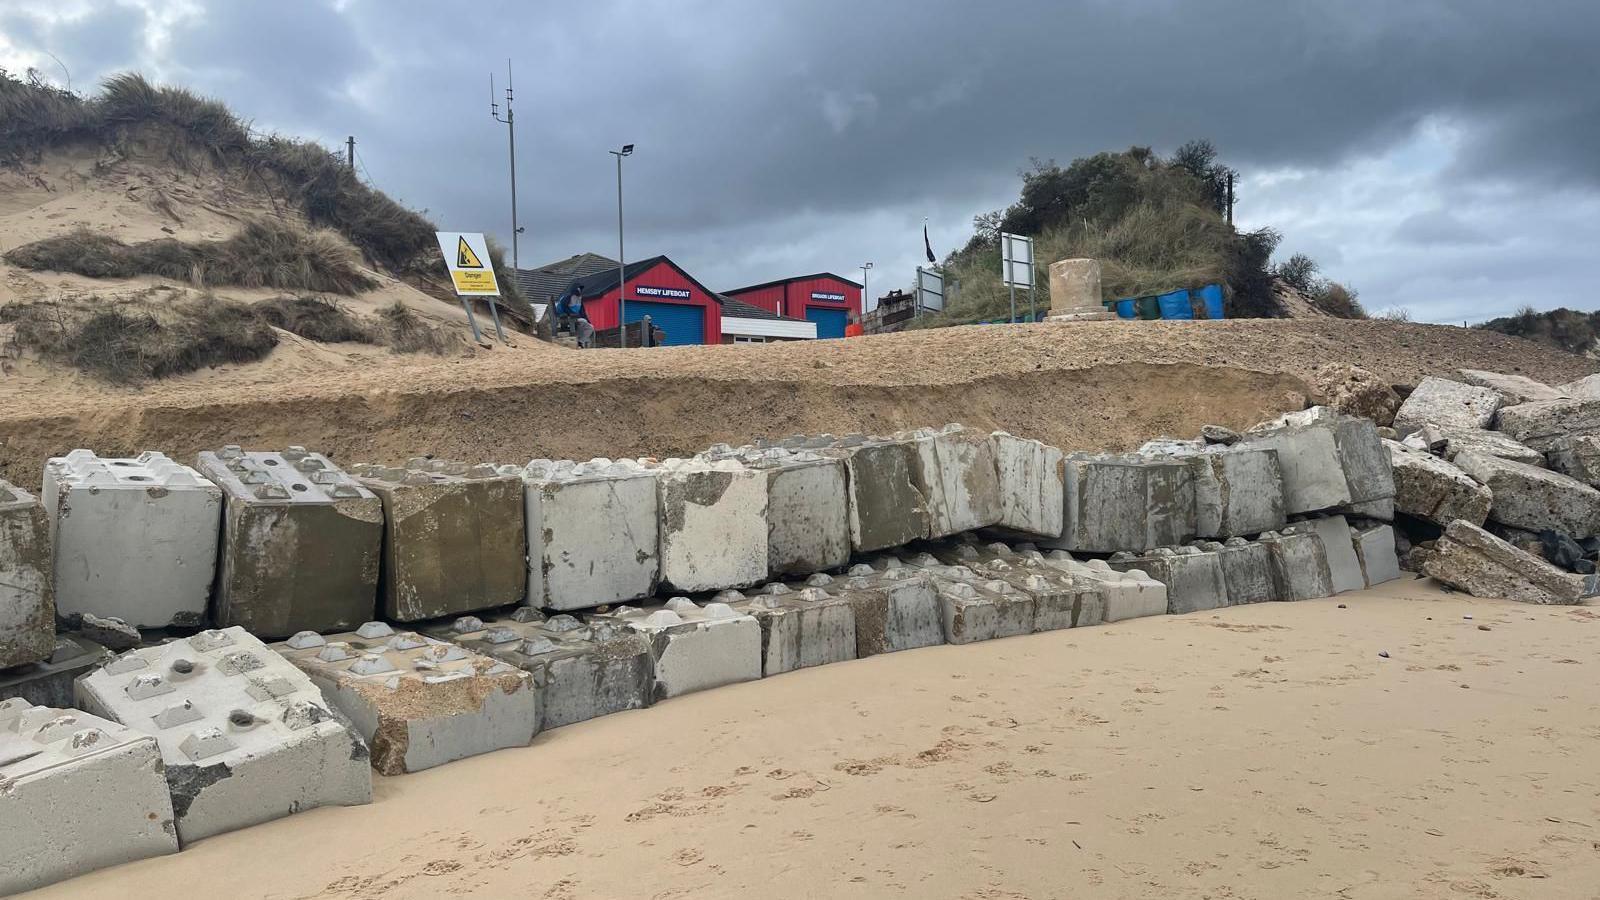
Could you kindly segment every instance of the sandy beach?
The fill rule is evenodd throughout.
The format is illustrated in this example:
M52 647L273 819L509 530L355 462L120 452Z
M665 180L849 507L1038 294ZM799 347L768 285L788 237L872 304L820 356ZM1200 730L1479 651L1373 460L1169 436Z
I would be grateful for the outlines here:
M120 897L414 898L447 896L571 898L793 897L1104 898L1600 898L1600 607L1535 607L1447 593L1410 578L1376 590L1313 602L1258 605L876 657L708 692L550 732L527 748L493 753L412 775L378 779L372 806L315 811L199 842L178 855L109 869L29 895L41 898Z

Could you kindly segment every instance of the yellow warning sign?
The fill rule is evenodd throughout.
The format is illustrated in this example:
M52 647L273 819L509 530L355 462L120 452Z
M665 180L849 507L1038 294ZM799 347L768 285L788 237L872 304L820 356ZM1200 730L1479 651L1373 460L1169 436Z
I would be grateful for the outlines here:
M452 270L451 274L455 288L458 294L498 294L497 284L492 272L485 270Z
M498 286L483 233L439 232L436 234L443 258L451 277L454 288L459 296L494 296L499 294Z
M482 269L484 265L480 258L473 250L464 236L458 237L457 257L456 268L467 269Z

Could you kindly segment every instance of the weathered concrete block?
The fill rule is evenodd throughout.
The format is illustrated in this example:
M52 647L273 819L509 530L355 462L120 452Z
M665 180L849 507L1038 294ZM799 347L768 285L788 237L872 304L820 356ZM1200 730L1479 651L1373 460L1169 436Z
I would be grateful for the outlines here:
M1345 516L1329 516L1310 520L1303 523L1314 531L1323 543L1334 594L1363 589L1367 586L1360 561L1356 553L1353 536Z
M1215 552L1206 552L1194 547L1167 548L1163 547L1139 556L1129 553L1114 554L1108 562L1111 568L1123 571L1139 570L1166 585L1168 602L1167 613L1180 614L1226 607L1229 603L1228 589L1219 554Z
M1430 452L1447 460L1452 460L1464 450L1503 458L1532 465L1544 466L1544 454L1518 442L1499 432L1477 429L1455 428L1428 425L1409 437L1408 441L1415 440Z
M1578 399L1600 399L1600 374L1595 374L1561 385L1557 386L1557 390L1566 397Z
M1581 435L1574 437L1561 437L1552 442L1548 455L1550 468L1593 487L1600 487L1600 436L1590 435Z
M1283 531L1266 533L1259 538L1259 542L1268 548L1273 576L1279 598L1285 601L1296 601L1328 597L1335 593L1326 550L1322 540L1313 529L1303 522L1285 527Z
M1104 597L1091 583L1075 577L1064 568L1050 565L1039 551L1031 548L1022 550L997 541L982 545L964 542L939 549L938 558L943 564L965 566L984 578L1001 580L1031 597L1034 602L1034 632L1098 625L1104 621Z
M382 502L385 520L379 592L383 616L396 621L411 622L512 604L522 600L526 586L526 552L523 481L517 474L502 474L493 466L414 457L404 467L354 466L351 473Z
M916 447L908 441L873 440L861 442L852 446L837 446L825 452L844 457L847 467L850 496L849 520L852 545L857 552L869 552L897 547L929 535L930 519L927 499L912 481L919 462Z
M1456 457L1455 463L1465 473L1492 490L1493 499L1489 512L1489 519L1508 525L1535 531L1550 529L1580 539L1600 534L1600 492L1577 480L1563 474L1490 456L1464 452Z
M204 617L214 575L222 506L222 491L197 471L149 450L133 458L102 458L83 448L46 462L41 495L52 528L56 605L61 616L89 613L120 618L137 629L200 625Z
M1233 536L1226 543L1204 542L1198 545L1202 550L1217 553L1227 589L1228 606L1280 600L1277 581L1273 577L1270 551L1265 546Z
M272 647L308 675L329 703L347 716L370 746L372 767L386 776L418 771L498 749L528 745L540 726L539 692L531 674L512 665L415 632L398 632L383 622L367 622L355 631L322 636L306 631Z
M1471 369L1459 369L1461 380L1467 384L1490 389L1501 395L1504 405L1512 405L1528 402L1561 399L1567 396L1563 391L1524 376Z
M768 571L773 575L804 574L840 567L848 563L851 551L848 483L843 461L807 451L798 452L771 450L744 459L746 465L763 473L766 479L768 502Z
M557 610L573 610L652 597L660 576L660 505L654 473L634 461L597 459L584 463L535 459L524 468L528 562L526 603Z
M1566 573L1467 522L1457 520L1449 526L1433 551L1423 555L1421 568L1425 575L1475 596L1501 598L1536 604L1575 604L1588 593L1583 577Z
M247 451L231 446L199 454L197 469L223 490L225 502L213 615L218 626L238 625L261 637L282 638L302 630L329 632L351 629L372 617L377 593L384 521L381 500L322 455L294 446L280 453Z
M1541 452L1548 451L1559 438L1586 435L1600 435L1600 398L1531 402L1503 408L1497 428L1525 445Z
M1001 517L1000 489L993 443L987 434L966 429L956 423L938 430L921 429L896 435L896 439L909 441L915 447L917 464L912 471L914 485L927 501L929 528L927 537L940 538L997 524Z
M929 568L941 606L945 643L962 644L1032 633L1036 612L1034 598L1001 579L985 578L967 567L934 565Z
M1306 425L1271 425L1252 429L1249 440L1240 446L1276 450L1283 477L1284 509L1287 514L1300 514L1338 507L1353 501L1340 457L1334 428L1325 422Z
M768 566L768 515L766 475L746 468L732 460L710 462L690 460L667 460L655 469L661 517L660 550L662 581L681 591L700 591L747 586L765 579Z
M1104 623L1111 623L1142 617L1166 614L1168 605L1167 586L1138 568L1120 572L1111 568L1104 560L1092 559L1081 563L1074 560L1065 551L1055 550L1046 555L1047 563L1061 567L1074 576L1085 581L1101 596Z
M1403 434L1429 424L1461 428L1484 429L1489 427L1502 403L1501 395L1492 389L1470 385L1433 376L1426 376L1402 405L1395 417L1394 427Z
M547 730L617 712L648 707L653 699L654 677L649 642L641 635L611 620L585 623L568 614L547 617L532 607L520 607L511 614L483 619L473 616L460 617L450 624L429 627L428 634L511 664L533 675L540 694L541 730Z
M0 479L0 669L36 662L49 656L54 646L55 627L51 551L47 515L37 498Z
M807 580L807 584L822 586L832 594L848 599L854 608L858 658L943 644L942 608L933 581L928 573L900 565L880 571L869 565L860 564L851 567L844 579L833 579L821 572Z
M77 705L84 710L155 735L160 747L180 839L185 843L321 806L363 804L371 801L371 772L366 745L329 707L318 689L303 672L237 625L128 652L77 681Z
M106 648L78 635L57 635L54 649L47 659L0 671L0 699L19 698L35 706L70 707L74 702L74 682L77 677L105 663L113 656Z
M1493 496L1489 489L1479 484L1455 466L1427 453L1413 450L1398 442L1384 441L1390 455L1396 484L1396 508L1400 512L1444 526L1457 519L1463 519L1481 526L1487 517Z
M1048 266L1051 315L1069 315L1080 314L1084 311L1103 312L1101 286L1101 265L1099 259L1060 259Z
M849 598L830 594L823 586L805 586L795 589L778 581L764 586L757 595L745 598L734 590L720 596L735 610L752 616L760 624L762 644L762 673L764 677L804 668L855 659L857 643L854 606Z
M78 710L41 707L16 698L0 702L0 820L7 826L0 830L0 894L8 896L113 865L178 851L171 803L155 738Z
M1041 546L1072 551L1107 553L1119 550L1140 550L1193 539L1196 529L1196 495L1193 475L1186 461L1169 457L1114 456L1074 454L1067 456L1064 525L1061 539L1041 539Z
M1396 547L1394 529L1387 524L1354 532L1355 547L1367 588L1400 578L1400 570Z
M1197 533L1198 537L1224 539L1236 536L1253 535L1283 527L1286 521L1283 475L1276 450L1264 447L1212 445L1212 449L1187 457L1193 473L1196 493Z
M992 433L1000 496L1000 518L997 525L1012 532L1043 537L1061 537L1063 526L1065 476L1064 454L1058 449L1035 440L1019 438L1002 431Z
M675 597L665 603L644 608L621 606L608 613L590 615L590 622L614 621L646 637L650 641L655 679L652 699L656 701L703 690L761 678L762 670L761 626L752 616L735 611L727 603L713 602L701 606L686 598Z

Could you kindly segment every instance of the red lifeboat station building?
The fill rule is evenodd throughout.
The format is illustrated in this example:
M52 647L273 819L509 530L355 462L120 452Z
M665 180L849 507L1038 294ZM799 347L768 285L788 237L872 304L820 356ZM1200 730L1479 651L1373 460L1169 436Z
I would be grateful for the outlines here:
M801 276L725 291L724 295L787 318L805 320L816 323L816 338L844 338L849 321L859 321L862 311L862 285L830 273Z
M664 346L721 343L721 305L716 295L664 255L628 264L625 268L627 300L624 311L627 323L639 322L648 314L653 324L665 332ZM621 293L618 268L612 268L574 279L573 285L582 285L585 311L591 324L599 330L619 327L618 310Z

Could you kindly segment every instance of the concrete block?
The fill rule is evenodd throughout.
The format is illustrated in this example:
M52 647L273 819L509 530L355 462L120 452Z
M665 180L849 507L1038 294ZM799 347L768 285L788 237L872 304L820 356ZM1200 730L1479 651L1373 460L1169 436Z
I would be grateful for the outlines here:
M701 606L684 597L675 597L663 604L641 608L626 606L588 617L591 622L612 621L629 628L647 638L651 647L655 678L653 701L760 678L762 674L761 626L752 616L735 611L727 603L713 602Z
M113 656L106 648L78 635L57 635L54 651L43 660L0 671L0 699L19 698L35 706L70 707L74 702L74 682L77 677L107 662Z
M1139 551L1157 546L1191 540L1196 533L1196 496L1193 475L1187 463L1178 458L1071 454L1067 458L1063 537L1039 541L1041 546L1072 551L1106 553L1121 550Z
M1264 447L1211 445L1212 449L1187 456L1193 475L1196 495L1197 537L1221 539L1257 534L1283 527L1286 521L1283 475L1276 450Z
M1557 390L1566 397L1578 399L1600 399L1600 374L1595 374L1561 385L1557 386Z
M222 490L195 470L150 450L132 458L100 458L90 450L78 449L46 462L41 495L51 526L54 549L55 594L58 613L63 616L87 613L116 617L139 629L200 625L204 618L215 570L222 505Z
M963 566L944 566L935 564L927 568L932 578L940 602L945 643L962 644L1032 633L1036 615L1034 598L1001 579L987 578Z
M555 610L573 610L652 597L660 577L660 505L654 473L634 461L597 459L584 463L534 459L524 469L528 564L526 603Z
M1334 508L1353 502L1349 487L1339 455L1335 429L1325 422L1306 425L1276 425L1252 429L1249 440L1240 445L1276 450L1283 476L1284 508L1287 514L1294 515Z
M366 744L329 708L320 691L303 672L240 627L234 626L128 652L76 682L77 707L154 735L160 747L180 840L188 842L322 806L367 804L371 799L371 769Z
M850 568L844 579L833 579L821 572L807 580L808 585L820 585L830 593L847 599L855 609L856 643L856 658L944 644L943 612L933 581L928 573L900 565L879 570L870 565L859 564Z
M1398 442L1385 440L1385 446L1390 455L1396 486L1395 507L1399 512L1444 526L1459 518L1481 526L1487 517L1493 497L1491 491L1451 464L1428 453L1414 450Z
M655 468L660 508L660 543L661 579L679 591L703 591L750 585L765 579L768 567L768 515L766 475L731 461L666 460Z
M1532 465L1543 466L1545 462L1544 454L1526 446L1499 432L1476 429L1454 428L1427 425L1410 437L1419 441L1430 452L1447 460L1452 460L1464 450L1503 458Z
M1019 438L1002 431L992 433L1000 496L1000 518L996 525L1012 532L1033 536L1059 538L1063 528L1065 476L1064 454L1058 449L1035 440Z
M1273 576L1270 551L1263 545L1233 536L1224 543L1204 542L1198 545L1202 550L1217 553L1222 568L1230 606L1280 600L1277 581Z
M1075 577L1065 569L1050 565L1037 549L1020 550L999 541L983 545L962 543L940 549L940 562L950 565L965 566L985 578L1001 580L1031 597L1034 602L1033 632L1099 625L1104 621L1104 597L1091 583Z
M1425 575L1475 596L1499 598L1534 604L1576 604L1589 593L1583 576L1568 574L1467 522L1457 521L1450 525L1431 553L1424 554L1421 568Z
M355 631L328 635L305 631L271 647L307 674L329 703L345 715L370 746L372 767L385 776L414 772L503 748L527 746L540 726L539 692L532 674L503 661L475 653L461 646L408 631L398 632L383 622L367 622Z
M1335 593L1327 552L1320 536L1304 522L1288 526L1280 532L1265 533L1257 540L1269 550L1271 567L1279 598L1285 601L1297 601L1329 597Z
M1559 438L1585 435L1600 435L1600 398L1531 402L1503 408L1497 428L1517 441L1540 452L1548 451Z
M351 629L372 618L377 594L384 520L381 500L324 456L294 445L281 453L249 451L231 446L199 454L197 469L222 489L225 502L213 615L218 626L238 625L261 637L283 638L302 630L332 632Z
M915 448L917 465L912 470L913 482L927 502L929 527L927 538L941 538L997 524L1001 517L1000 489L993 443L987 434L951 424L939 430L921 429L896 435L896 439L910 441Z
M379 592L382 616L395 621L412 622L513 604L523 598L526 585L526 552L523 481L517 474L502 474L492 465L469 466L461 462L413 457L404 467L355 465L350 472L383 503L384 525Z
M53 601L51 547L46 513L37 498L0 479L0 669L36 662L50 656L55 643L55 606Z
M1468 384L1490 389L1501 395L1504 405L1513 405L1526 402L1562 399L1568 396L1563 391L1524 376L1461 368L1458 372L1462 381Z
M161 770L160 754L155 738L78 710L42 707L14 698L0 702L0 822L7 823L0 838L0 894L9 896L112 865L178 852L171 800Z
M756 596L745 598L733 591L727 592L736 596L725 598L736 611L752 616L760 624L762 647L762 675L769 676L802 668L855 659L857 642L855 623L855 608L850 598L831 594L821 586L803 586L796 589L778 581L764 586Z
M1600 492L1575 479L1557 472L1470 452L1463 452L1456 457L1455 464L1470 477L1489 488L1493 495L1488 518L1503 524L1535 531L1550 529L1579 540L1600 534Z
M1081 563L1072 559L1065 551L1055 550L1045 556L1047 563L1057 566L1085 582L1100 595L1104 622L1111 623L1142 617L1166 614L1168 605L1167 586L1138 568L1122 572L1111 568L1104 560L1092 559Z
M1354 532L1355 547L1366 585L1370 587L1400 578L1400 572L1394 530L1391 526L1383 525Z
M768 503L768 572L773 575L802 575L847 565L851 551L848 482L843 461L807 451L795 452L772 450L745 458L745 464L763 473L766 479Z
M1123 571L1139 570L1167 586L1168 612L1173 615L1219 608L1229 605L1228 589L1219 554L1215 552L1206 552L1194 547L1167 548L1162 547L1140 556L1129 553L1114 554L1108 562L1111 568Z
M1048 265L1050 310L1052 316L1104 313L1106 309L1102 306L1101 265L1098 259L1083 258L1059 260Z
M1402 435L1428 424L1461 428L1484 429L1489 427L1502 403L1501 395L1493 390L1433 376L1426 376L1401 406L1395 417L1394 426Z
M1310 520L1303 523L1314 531L1323 543L1334 594L1363 589L1367 586L1362 567L1354 546L1354 538L1345 516L1329 516Z
M929 535L930 519L927 499L912 481L918 465L918 454L915 446L908 441L872 440L849 446L836 446L825 452L845 458L848 475L850 498L849 517L852 548L858 552L868 552L898 547Z
M654 677L649 642L639 634L613 621L582 622L569 614L546 616L531 607L520 607L511 614L483 619L473 616L460 617L450 624L429 627L428 634L511 664L533 675L540 692L541 728L547 730L617 712L648 707L653 699Z
M1594 487L1600 487L1600 436L1590 435L1582 435L1573 437L1564 436L1552 442L1548 455L1550 467L1556 471Z

